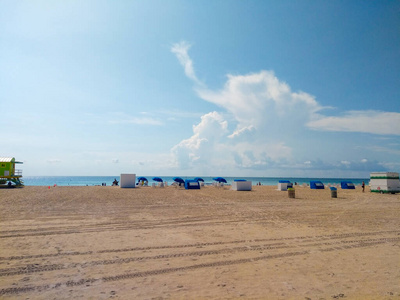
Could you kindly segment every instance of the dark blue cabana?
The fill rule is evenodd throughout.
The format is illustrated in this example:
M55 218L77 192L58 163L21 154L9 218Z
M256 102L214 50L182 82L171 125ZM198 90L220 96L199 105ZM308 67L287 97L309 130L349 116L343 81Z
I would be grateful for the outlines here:
M197 177L193 179L196 181L199 181L204 182L204 179L200 178L201 177Z
M160 177L155 177L151 179L154 181L160 182L164 182L163 181Z
M200 189L200 185L199 181L193 180L185 180L185 189Z
M147 178L145 177L139 177L138 180L138 182L143 181L147 181L148 182Z
M350 181L341 181L341 188L344 189L355 189L355 188L354 184Z
M310 181L310 189L324 189L324 184L320 181Z

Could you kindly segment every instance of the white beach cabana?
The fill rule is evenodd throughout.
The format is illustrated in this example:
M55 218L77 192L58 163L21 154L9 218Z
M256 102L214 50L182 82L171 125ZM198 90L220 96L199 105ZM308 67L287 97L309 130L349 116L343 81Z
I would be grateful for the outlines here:
M242 191L251 191L252 189L252 181L241 180L239 179L240 180L235 180L233 181L231 186L231 190Z
M136 186L136 174L121 174L120 177L120 188L135 188Z

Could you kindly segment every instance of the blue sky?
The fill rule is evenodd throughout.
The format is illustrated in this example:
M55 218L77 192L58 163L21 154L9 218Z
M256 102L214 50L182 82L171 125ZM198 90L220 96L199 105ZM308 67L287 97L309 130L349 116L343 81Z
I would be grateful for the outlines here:
M0 156L12 156L23 162L24 176L47 175L116 175L127 172L140 175L225 176L367 177L371 171L400 171L400 1L198 1L0 1L0 97L2 138Z

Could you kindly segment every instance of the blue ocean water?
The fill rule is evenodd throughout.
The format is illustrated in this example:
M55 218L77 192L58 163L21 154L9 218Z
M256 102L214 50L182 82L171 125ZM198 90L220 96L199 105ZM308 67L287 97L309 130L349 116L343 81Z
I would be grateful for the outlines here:
M26 186L51 186L55 185L62 186L92 186L101 185L104 183L109 187L116 178L120 182L120 176L27 176L23 176L23 181ZM294 183L302 184L304 183L308 184L313 180L319 180L325 184L340 184L341 181L348 180L352 182L356 185L361 184L363 180L367 185L370 179L364 178L314 178L268 177L224 177L229 184L236 179L243 179L251 181L253 185L257 185L257 184L273 186L278 184L279 180L288 180ZM170 184L174 182L174 176L161 176L164 182ZM207 185L213 182L213 177L202 177ZM149 180L149 184L153 182L152 178L156 176L144 176ZM192 179L195 177L181 176L182 179Z

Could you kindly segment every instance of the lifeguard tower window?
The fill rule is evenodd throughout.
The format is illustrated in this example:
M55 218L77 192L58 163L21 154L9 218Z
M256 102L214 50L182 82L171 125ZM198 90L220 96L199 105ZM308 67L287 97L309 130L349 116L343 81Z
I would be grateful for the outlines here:
M1 167L4 168L7 166L5 164L1 164Z

